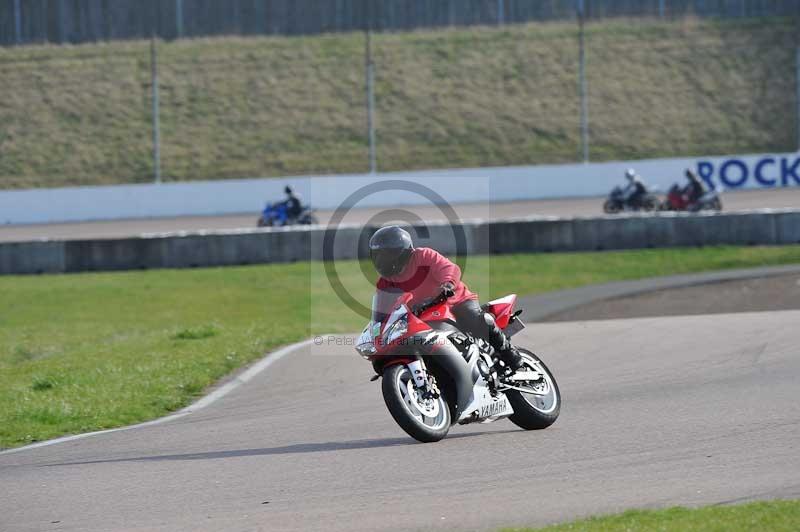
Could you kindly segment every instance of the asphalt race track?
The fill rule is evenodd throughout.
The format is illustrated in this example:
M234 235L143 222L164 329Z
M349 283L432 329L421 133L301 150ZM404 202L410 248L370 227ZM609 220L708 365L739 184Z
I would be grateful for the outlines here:
M754 499L800 497L800 398L797 324L800 310L782 311L533 324L516 338L541 354L558 378L564 399L561 418L548 430L525 433L507 421L454 428L447 439L437 444L416 444L395 425L380 398L379 383L369 382L371 367L354 353L344 337L325 338L324 345L298 349L211 406L175 421L0 455L0 531L85 530L244 531L492 529L506 525L534 525L633 508L734 503Z
M224 230L255 227L259 214L257 205L252 213L239 215L208 217L193 217L85 222L81 223L18 225L0 225L0 242L24 241L48 238L53 239L73 239L120 238L147 233L159 233L179 231ZM508 218L538 215L547 216L590 216L602 214L603 198L583 198L521 201L487 204L465 204L453 205L460 219L481 218ZM781 208L800 207L800 187L749 191L725 192L722 198L726 212L764 208ZM355 223L365 223L387 209L373 208L352 210L344 221ZM427 221L445 219L441 211L437 206L407 207L407 209ZM317 211L321 223L327 224L333 211Z

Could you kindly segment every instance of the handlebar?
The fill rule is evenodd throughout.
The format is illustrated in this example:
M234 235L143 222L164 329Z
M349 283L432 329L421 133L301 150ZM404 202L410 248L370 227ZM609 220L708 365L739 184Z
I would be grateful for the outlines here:
M427 302L416 305L411 309L413 314L417 316L432 307L440 304L446 302L449 297L446 292L442 292L440 295L431 300Z

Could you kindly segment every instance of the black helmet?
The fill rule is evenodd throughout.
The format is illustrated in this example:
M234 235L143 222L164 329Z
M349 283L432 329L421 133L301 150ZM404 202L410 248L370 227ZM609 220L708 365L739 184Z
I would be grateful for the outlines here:
M388 226L380 229L374 233L369 242L370 257L377 272L383 277L392 277L401 273L408 263L414 248L412 238L408 232L397 226Z
M290 195L292 194L293 190L291 187L292 186L287 185L284 190L285 194Z

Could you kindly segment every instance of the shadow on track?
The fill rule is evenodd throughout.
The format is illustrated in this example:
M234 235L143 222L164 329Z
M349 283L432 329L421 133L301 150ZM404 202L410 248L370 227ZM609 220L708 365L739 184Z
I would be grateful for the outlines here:
M162 455L99 460L45 464L39 467L53 467L124 462L148 462L194 460L207 460L242 457L311 453L376 448L415 445L419 444L415 440L407 437L399 438L366 439L337 442L311 443L304 443L268 448L245 449L182 454ZM451 434L444 441L462 438L519 431L513 429L505 431L492 431Z

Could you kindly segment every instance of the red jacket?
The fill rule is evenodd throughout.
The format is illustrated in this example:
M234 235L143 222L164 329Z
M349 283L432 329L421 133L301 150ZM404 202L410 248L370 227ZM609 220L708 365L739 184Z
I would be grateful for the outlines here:
M461 280L461 270L457 265L431 248L415 248L406 267L399 275L388 278L379 278L376 288L381 291L390 288L395 288L407 293L412 293L413 298L410 304L419 304L430 298L438 296L442 291L441 286L448 281L455 285L455 295L448 300L451 305L455 305L470 299L479 299Z

